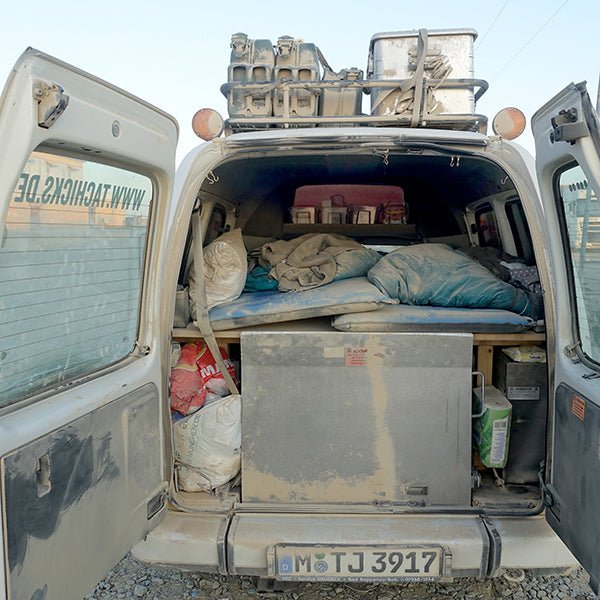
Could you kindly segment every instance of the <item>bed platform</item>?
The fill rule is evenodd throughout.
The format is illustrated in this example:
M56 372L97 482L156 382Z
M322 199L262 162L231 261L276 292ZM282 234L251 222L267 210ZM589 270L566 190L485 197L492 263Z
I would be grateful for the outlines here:
M546 338L545 333L528 331L519 333L510 332L480 333L472 333L473 343L476 350L477 369L483 372L487 382L491 381L493 363L494 347L502 347L524 345L544 344ZM329 317L317 318L266 324L250 327L233 328L228 330L215 332L217 342L223 346L239 343L242 331L258 331L291 332L299 333L304 332L330 332L337 331L333 326ZM194 341L202 337L196 327L191 325L186 328L174 328L173 333L173 340L180 342Z

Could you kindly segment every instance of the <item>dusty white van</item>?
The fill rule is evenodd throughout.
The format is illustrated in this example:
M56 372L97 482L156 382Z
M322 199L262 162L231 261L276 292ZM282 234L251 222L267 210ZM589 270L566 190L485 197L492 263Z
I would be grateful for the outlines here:
M533 116L537 164L516 144L466 127L317 126L236 133L199 145L174 173L178 126L172 117L123 91L31 48L19 59L3 92L0 109L0 233L0 429L3 598L80 598L132 547L135 557L156 564L275 580L435 581L463 577L494 577L519 568L549 573L582 564L598 589L600 522L600 250L599 241L600 137L597 117L583 84L567 86ZM388 258L407 248L495 249L538 271L544 311L534 317L508 310L459 308L444 314L390 297L369 280L335 282L307 291L279 294L285 301L222 304L219 316L197 301L195 323L173 328L176 290L187 285L190 265L201 266L203 248L223 232L239 227L248 251L310 233L341 233ZM185 492L174 479L169 390L172 343L203 339L224 347L241 368L241 419L241 472L235 481L213 492ZM402 189L409 211L406 223L292 221L291 212L302 187L383 186ZM472 451L473 395L482 381L512 400L513 425L505 470L486 468ZM526 345L545 349L547 363L532 365L507 360L501 349Z

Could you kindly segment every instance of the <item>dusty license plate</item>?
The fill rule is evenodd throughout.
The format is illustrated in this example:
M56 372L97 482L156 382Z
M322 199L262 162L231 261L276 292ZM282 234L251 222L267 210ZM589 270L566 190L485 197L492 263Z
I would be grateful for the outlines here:
M382 581L410 580L431 581L442 577L443 549L438 546L376 547L360 546L321 546L275 545L275 578L282 580L318 580L327 581L346 580L369 581L377 580Z

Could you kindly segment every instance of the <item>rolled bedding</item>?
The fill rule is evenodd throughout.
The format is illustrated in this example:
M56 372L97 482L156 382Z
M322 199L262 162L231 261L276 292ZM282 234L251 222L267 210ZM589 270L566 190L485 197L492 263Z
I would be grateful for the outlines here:
M382 291L404 304L470 308L490 308L507 310L536 319L539 319L539 306L535 306L525 291L501 280L480 264L461 253L453 250L445 244L419 244L400 248L383 257L368 273L367 278Z

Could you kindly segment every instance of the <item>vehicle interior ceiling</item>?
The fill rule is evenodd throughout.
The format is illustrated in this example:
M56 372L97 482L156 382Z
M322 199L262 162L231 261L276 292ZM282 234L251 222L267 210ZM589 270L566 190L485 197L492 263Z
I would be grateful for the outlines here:
M389 237L364 236L357 227L334 231L352 237L364 244L384 244L389 246L442 241L454 237L458 245L469 246L470 238L464 215L467 207L496 195L518 198L514 184L503 169L491 160L474 156L461 156L459 161L453 156L427 151L419 154L400 152L386 156L366 149L363 154L320 153L286 154L233 158L213 169L213 177L204 181L199 193L201 201L203 191L214 204L213 213L220 210L222 217L211 223L204 241L205 246L224 231L226 206L220 208L218 198L235 209L235 227L241 227L248 251L275 238L285 238L284 224L291 222L290 211L296 190L305 185L346 184L401 186L409 209L408 228ZM498 473L485 472L479 488L473 492L473 505L484 509L499 506L520 511L538 511L540 493L537 484L500 487ZM533 256L520 256L532 265ZM518 252L523 245L515 243Z
M514 185L499 166L488 160L476 157L464 156L459 159L448 155L432 154L428 156L408 154L391 154L385 159L379 154L371 152L366 154L292 155L230 160L214 170L216 183L205 182L201 189L234 205L237 211L236 224L241 227L245 237L270 239L282 236L282 225L290 221L289 208L293 203L296 189L305 185L347 184L400 186L410 209L409 223L414 225L417 237L409 237L408 244L433 238L467 234L463 213L466 206L489 196L514 190ZM360 231L345 233L363 243L376 242L371 239L361 239ZM386 238L386 243L402 245L408 243L401 235L395 243Z

